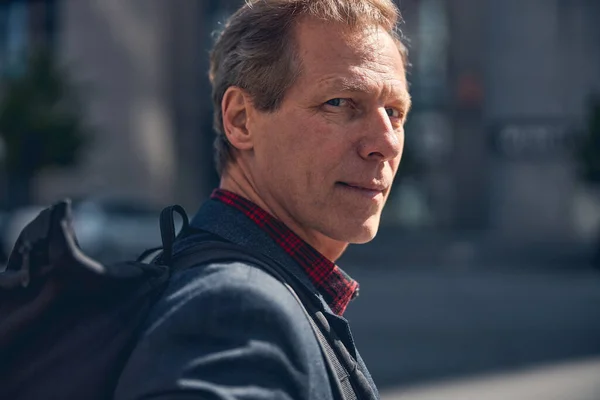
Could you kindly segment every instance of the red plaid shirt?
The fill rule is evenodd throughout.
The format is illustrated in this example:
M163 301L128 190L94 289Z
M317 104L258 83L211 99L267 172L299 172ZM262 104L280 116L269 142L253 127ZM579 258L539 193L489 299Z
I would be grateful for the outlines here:
M338 315L342 315L350 301L358 294L358 284L336 265L303 240L280 221L252 202L234 193L217 188L212 194L210 198L218 200L241 211L261 228L302 267L312 282L322 295L332 310Z

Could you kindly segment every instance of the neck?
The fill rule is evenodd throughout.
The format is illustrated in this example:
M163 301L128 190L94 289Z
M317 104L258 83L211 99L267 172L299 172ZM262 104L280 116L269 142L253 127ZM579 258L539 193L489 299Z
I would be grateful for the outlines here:
M337 241L326 236L321 233L302 226L286 211L284 207L279 206L275 200L266 195L260 195L252 181L247 174L243 173L236 163L233 165L229 165L223 173L220 184L220 189L226 190L248 199L282 222L302 239L313 247L328 259L334 262L341 256L348 246L348 243Z

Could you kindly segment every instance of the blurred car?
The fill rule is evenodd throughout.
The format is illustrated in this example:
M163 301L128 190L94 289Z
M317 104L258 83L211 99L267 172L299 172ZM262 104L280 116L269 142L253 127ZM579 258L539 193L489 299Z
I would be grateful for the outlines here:
M82 250L91 257L103 262L110 262L134 259L146 249L159 246L161 242L159 223L160 210L133 200L113 198L76 199L72 203L73 227ZM43 210L43 206L28 206L13 211L7 218L5 233L2 247L5 252L9 254L21 230Z

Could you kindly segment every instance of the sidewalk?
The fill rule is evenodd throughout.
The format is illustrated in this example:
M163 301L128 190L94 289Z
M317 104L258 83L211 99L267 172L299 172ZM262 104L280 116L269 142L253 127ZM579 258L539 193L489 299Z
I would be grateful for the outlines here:
M522 371L472 379L466 379L452 382L438 383L405 389L387 390L381 393L382 400L515 400L600 400L600 358L585 360L556 365L550 365Z

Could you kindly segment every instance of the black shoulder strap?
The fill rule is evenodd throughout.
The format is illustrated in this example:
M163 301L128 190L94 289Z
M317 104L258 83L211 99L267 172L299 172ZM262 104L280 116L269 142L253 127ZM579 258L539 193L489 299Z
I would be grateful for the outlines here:
M189 228L189 219L185 210L181 205L173 205L168 207L167 207L162 210L159 218L162 244L162 262L167 265L170 265L170 262L173 255L174 245L177 234L173 217L174 213L178 213L182 219L182 227L180 232L185 233Z
M189 218L185 210L182 206L176 204L164 208L160 213L159 222L162 246L150 248L144 251L137 257L136 262L148 264L159 262L162 264L169 265L174 253L174 248L175 242L178 236L188 234L191 229L189 222ZM178 235L177 231L176 233L174 214L179 214L182 219L182 226Z
M238 261L247 262L264 270L283 283L298 302L310 323L321 348L336 397L342 400L376 399L366 379L360 379L362 374L357 368L356 363L347 358L348 352L340 353L338 347L343 345L329 326L319 304L317 304L318 299L308 295L307 291L296 277L276 261L267 256L230 242L212 241L205 241L192 246L174 257L171 267L174 271L183 270L211 263ZM359 375L356 380L357 371Z

